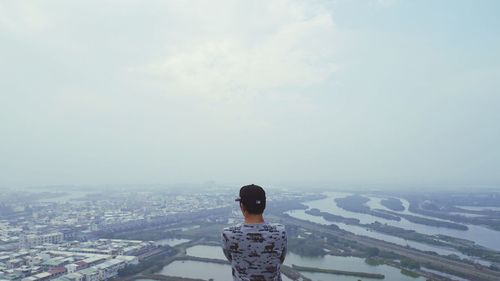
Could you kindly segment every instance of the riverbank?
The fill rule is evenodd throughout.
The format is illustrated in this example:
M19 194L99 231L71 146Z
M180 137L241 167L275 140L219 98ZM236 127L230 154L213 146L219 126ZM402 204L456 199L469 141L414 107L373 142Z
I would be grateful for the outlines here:
M447 258L423 252L413 249L402 247L398 245L375 239L363 236L356 235L345 231L314 223L297 219L289 216L282 219L282 223L289 225L293 225L307 229L314 230L318 234L330 235L336 239L348 240L352 243L370 248L376 248L382 251L399 255L418 262L424 265L429 265L438 270L456 275L462 277L474 280L497 281L500 277L500 272L493 271L487 268L480 268L476 266L462 262L448 259Z
M298 271L314 272L319 273L323 273L339 275L353 276L358 277L367 278L380 279L384 279L386 275L372 273L360 272L346 271L330 269L325 269L313 267L310 267L298 266L294 264L293 263L292 268Z

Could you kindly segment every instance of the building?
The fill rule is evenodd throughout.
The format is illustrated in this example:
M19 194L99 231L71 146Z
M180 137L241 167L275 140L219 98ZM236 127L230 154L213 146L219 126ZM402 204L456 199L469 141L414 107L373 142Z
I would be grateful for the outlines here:
M126 262L116 259L112 259L95 266L93 267L96 268L99 272L100 278L101 280L105 280L116 277L118 275L118 271L126 266Z
M25 235L21 236L20 240L20 244L22 248L29 248L45 244L58 244L64 241L64 237L63 233L59 232L53 232L55 233L43 234L39 235L33 234Z

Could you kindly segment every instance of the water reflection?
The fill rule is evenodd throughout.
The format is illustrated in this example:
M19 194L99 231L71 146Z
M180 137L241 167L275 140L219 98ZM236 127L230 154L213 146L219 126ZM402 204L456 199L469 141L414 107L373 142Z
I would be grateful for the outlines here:
M197 245L186 249L187 255L198 257L207 258L221 259L224 260L226 259L222 251L221 247L202 245Z
M232 281L231 269L230 265L225 265L213 263L200 262L194 261L175 261L170 264L164 267L159 273L165 275L181 277L190 278L197 278L207 280L211 278L215 281ZM283 275L282 276L282 281L292 281L291 279ZM206 256L206 253L203 255Z
M337 206L336 202L333 200L336 198L341 198L350 195L350 193L340 192L327 192L327 198L305 202L304 204L311 208L316 208L326 212L350 218L358 218L362 224L369 224L378 221L381 223L412 230L414 230L420 233L431 235L442 234L470 240L475 242L480 245L496 250L500 250L500 241L496 238L500 236L500 232L489 229L485 227L474 225L466 225L470 228L467 231L457 230L441 227L436 227L413 223L403 218L399 222L372 216L368 214L363 214L347 211ZM406 200L402 200L405 207L404 213L414 214L408 211L408 203Z
M319 258L304 257L290 252L286 257L285 264L290 265L294 264L303 266L350 271L357 271L370 273L385 274L385 280L387 281L426 280L423 278L414 278L401 274L399 269L385 265L373 266L367 264L362 258L352 257L343 257L326 255L326 256ZM304 275L314 280L333 280L344 281L359 280L359 277L337 275L303 272Z
M211 278L217 281L232 281L231 271L231 267L227 265L194 261L175 261L170 264L164 267L159 273L165 275L182 277L191 278L197 278L207 280Z
M284 263L290 266L293 264L305 266L352 271L359 271L384 274L386 276L385 280L391 281L426 280L422 278L411 278L400 273L399 269L384 265L378 266L371 266L365 263L363 258L349 257L326 256L315 258L305 257L289 252ZM184 274L179 276L195 278L202 278L197 276L202 276L185 271L194 271L191 269L196 268L198 272L212 267L212 263L202 263L201 265L197 262L186 261L182 264L176 263L170 266L181 267L174 269L169 266L165 267L162 273L167 275ZM187 249L188 254L193 256L209 258L221 258L221 251L220 247L212 246L198 245ZM316 273L311 273L303 272L304 275L316 281L323 280L333 280L344 281L359 280L359 277L355 277ZM216 280L227 280L224 271L227 269L230 275L230 265L220 265L213 270L216 270L213 275L220 279L213 278ZM288 281L291 279L282 276L284 281ZM205 280L210 277L204 277Z
M369 230L365 228L360 226L350 225L342 223L333 223L325 220L324 218L310 215L304 212L304 210L295 210L287 212L290 216L300 219L310 221L316 223L325 225L329 225L334 224L338 226L342 229L353 233L359 235L361 235L381 240L403 246L407 246L424 251L433 251L441 255L447 255L454 254L462 258L466 258L470 259L471 257L465 255L455 250L442 248L429 245L409 240Z

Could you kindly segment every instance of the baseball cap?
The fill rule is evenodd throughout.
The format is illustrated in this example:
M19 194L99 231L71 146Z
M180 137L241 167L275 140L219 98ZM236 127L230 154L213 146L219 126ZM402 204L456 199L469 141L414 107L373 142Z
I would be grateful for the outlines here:
M262 211L265 207L266 201L266 197L265 192L263 188L257 185L253 184L249 185L248 185L241 187L239 194L239 198L235 199L251 209L257 208L258 209L262 208Z

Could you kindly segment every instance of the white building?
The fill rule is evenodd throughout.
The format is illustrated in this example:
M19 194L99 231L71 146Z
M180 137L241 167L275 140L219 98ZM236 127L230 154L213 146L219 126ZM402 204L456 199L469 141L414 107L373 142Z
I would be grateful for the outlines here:
M58 244L62 242L63 242L64 237L63 233L59 232L55 232L53 233L37 235L33 234L25 235L21 236L20 243L21 243L21 247L26 248L30 248L36 246L42 245L47 243L52 244Z
M68 273L72 273L76 272L76 271L78 267L78 265L76 264L69 264L65 266L66 269Z
M102 280L106 280L117 276L118 275L118 271L126 266L126 262L116 259L112 259L100 264L95 266L94 268L95 268L99 271L100 279Z

